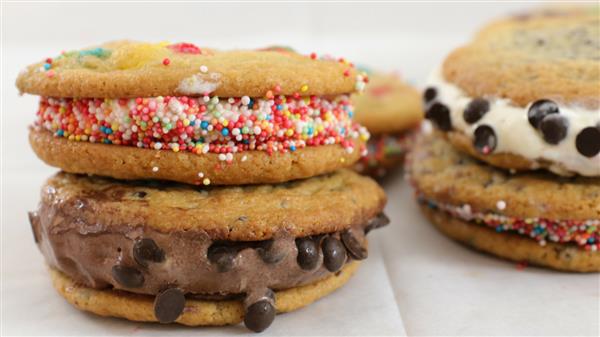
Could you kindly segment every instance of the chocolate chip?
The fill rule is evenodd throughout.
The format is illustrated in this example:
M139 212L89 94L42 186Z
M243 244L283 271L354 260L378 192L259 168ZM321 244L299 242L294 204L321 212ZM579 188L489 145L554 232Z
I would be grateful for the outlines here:
M450 131L452 128L449 109L444 105L440 103L435 102L427 109L425 117L433 122L440 130L445 131Z
M268 264L274 264L278 263L284 259L287 254L285 250L277 248L273 239L262 242L256 250L259 255L264 262Z
M579 153L587 157L593 157L600 152L600 126L595 127L587 127L580 131L576 138L576 147Z
M267 300L261 300L254 303L247 308L245 313L244 322L245 326L250 330L256 332L262 332L271 325L275 317L276 311L273 305Z
M468 104L463 113L463 117L466 122L472 124L476 122L482 118L489 110L489 102L482 98L475 98Z
M148 263L151 262L159 263L164 261L165 257L164 251L150 238L144 238L136 241L133 247L133 254L134 258L138 264L142 266L147 267Z
M337 239L331 236L327 236L324 240L322 244L322 248L324 260L324 264L327 269L332 272L335 272L341 269L344 264L346 260L346 250L341 242Z
M532 104L528 111L528 119L530 123L534 128L539 129L542 121L547 115L552 114L559 114L559 109L558 105L554 102L550 100L543 99L537 101Z
M348 252L351 257L356 260L362 260L368 258L368 253L366 249L359 241L353 233L352 229L348 229L341 233L341 237L342 241Z
M385 226L389 224L390 222L389 218L383 213L379 213L376 217L370 220L364 230L366 234L370 232L372 230L380 228Z
M185 307L185 297L183 291L177 288L170 288L163 291L156 296L154 303L154 312L155 316L160 323L171 323L177 320L177 319L182 313Z
M267 289L266 294L265 292L265 297L267 297L273 300L274 302L275 298L275 292L271 289Z
M564 117L557 114L551 114L544 117L540 124L540 129L542 133L544 139L547 143L556 145L562 141L566 137L569 124L568 120Z
M148 192L142 191L138 191L133 193L134 197L142 199L145 197L146 197L147 193Z
M428 103L435 99L437 95L437 91L436 89L432 87L428 87L424 92L423 96L425 103Z
M126 288L138 288L142 286L144 282L144 277L142 273L135 268L122 265L114 265L112 268L112 275L116 282Z
M497 143L497 139L493 128L487 125L479 125L474 132L474 136L473 145L480 153L484 154L488 154L494 151L496 147Z
M34 238L35 243L39 243L40 240L38 235L39 221L39 216L37 212L28 212L28 216L31 228Z
M314 269L317 265L319 261L319 254L317 246L312 239L307 237L308 238L300 238L296 239L296 243L298 251L297 260L300 267L305 270L310 270Z
M232 269L234 266L235 259L238 253L238 252L234 247L220 246L214 246L214 245L209 248L208 253L208 257L210 262L217 265L218 272L226 272Z

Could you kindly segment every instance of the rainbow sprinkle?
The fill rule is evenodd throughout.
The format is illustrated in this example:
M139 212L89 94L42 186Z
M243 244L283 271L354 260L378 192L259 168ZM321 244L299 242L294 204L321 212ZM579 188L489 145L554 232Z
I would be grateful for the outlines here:
M235 153L247 151L264 151L270 154L277 152L292 152L305 147L338 144L342 146L351 154L354 150L354 140L368 141L369 135L365 128L352 121L353 110L347 95L341 95L331 98L320 97L278 96L268 99L258 99L247 97L222 99L206 95L202 97L160 97L127 99L57 98L41 97L35 125L52 132L58 137L63 137L69 140L120 145L159 150L187 151L199 154L206 153L216 153L221 161L231 162Z

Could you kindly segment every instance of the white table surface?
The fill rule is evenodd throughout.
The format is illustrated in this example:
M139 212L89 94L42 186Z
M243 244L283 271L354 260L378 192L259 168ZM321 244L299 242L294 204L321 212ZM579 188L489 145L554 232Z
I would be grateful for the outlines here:
M46 166L34 156L27 143L27 126L34 118L36 99L30 96L19 97L13 84L18 71L25 65L67 49L106 40L127 37L149 40L172 40L207 41L200 44L223 47L246 47L279 44L293 45L303 52L324 51L388 70L400 68L404 76L421 85L427 73L452 48L466 40L478 26L492 17L531 5L517 4L413 4L373 5L330 4L324 6L300 4L280 6L255 4L242 6L209 4L199 5L126 5L116 10L113 5L85 4L66 5L30 4L9 4L3 7L2 24L1 156L2 175L1 192L1 315L0 328L3 335L198 335L246 334L242 327L195 329L135 323L89 315L73 309L52 289L41 255L34 244L26 213L37 206L40 184L56 170ZM371 234L370 255L357 274L344 288L299 312L279 316L265 335L600 335L600 277L596 274L583 275L562 273L531 267L520 269L515 264L471 251L439 234L419 213L408 186L398 174L385 181L389 201L386 210L392 221L391 226ZM219 16L199 14L227 12L230 24L222 25ZM137 14L132 18L129 9L135 9ZM152 22L160 17L161 26ZM258 16L264 20L247 21ZM273 21L281 24L273 30Z

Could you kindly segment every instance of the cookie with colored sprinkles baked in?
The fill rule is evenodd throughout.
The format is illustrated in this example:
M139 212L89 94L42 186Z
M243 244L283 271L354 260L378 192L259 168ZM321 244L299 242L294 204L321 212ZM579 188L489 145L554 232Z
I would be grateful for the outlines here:
M262 331L271 324L277 312L291 311L308 304L343 285L357 267L357 262L368 257L366 233L387 224L388 220L382 212L386 200L384 192L372 179L346 169L307 179L272 185L249 185L238 187L198 186L161 181L123 181L61 172L50 178L43 187L39 209L29 215L36 242L50 268L55 286L64 297L78 308L101 315L120 317L138 321L175 322L188 325L214 325L235 324L241 321L252 331Z
M452 52L438 69L432 73L424 97L426 105L426 117L444 132L452 144L471 155L498 167L517 170L547 169L562 176L576 174L593 177L600 177L600 39L598 7L587 9L555 10L536 12L512 17L495 22L485 28L467 45Z
M399 75L391 73L375 73L369 72L369 81L363 92L353 95L352 99L355 109L354 119L360 124L366 127L371 135L367 145L368 149L367 155L362 157L355 166L358 171L378 177L384 176L387 171L400 166L407 151L410 147L414 133L423 118L423 110L421 96L418 90L403 81Z
M352 64L343 59L333 59L276 50L221 51L204 48L188 43L145 43L122 41L82 50L66 52L28 67L17 77L17 86L22 92L41 96L36 120L30 131L30 142L37 155L47 163L71 173L95 174L121 179L161 179L201 185L222 185L274 183L309 177L352 165L364 153L368 132L351 118L353 111L348 95L363 88L368 78L355 70Z
M565 271L582 272L600 272L600 177L559 177L548 172L520 173L514 174L482 163L457 150L443 138L432 135L424 135L416 140L415 146L408 158L406 167L409 178L415 189L417 199L425 214L442 233L475 249L508 259Z

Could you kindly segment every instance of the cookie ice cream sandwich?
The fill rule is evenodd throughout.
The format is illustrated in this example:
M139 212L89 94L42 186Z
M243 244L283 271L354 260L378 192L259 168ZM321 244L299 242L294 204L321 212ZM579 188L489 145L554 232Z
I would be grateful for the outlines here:
M582 9L534 12L498 21L483 29L470 44L453 52L433 75L425 92L426 117L432 121L437 131L420 139L410 157L408 171L424 213L441 232L476 249L504 258L565 271L584 272L600 272L600 255L598 248L600 237L600 112L600 37L598 13Z
M401 166L405 155L411 145L414 133L423 118L423 110L421 98L419 91L403 81L397 74L375 73L369 71L369 82L362 93L353 95L352 99L355 109L355 121L367 128L371 136L367 144L368 150L367 155L362 157L355 166L359 172L382 178L389 171Z
M221 51L204 48L188 43L143 43L126 41L109 43L94 48L67 52L28 67L17 78L17 87L22 92L41 96L35 124L29 135L30 142L37 155L48 164L69 172L101 175L121 179L161 179L193 184L235 185L284 182L330 172L352 165L364 151L368 134L365 129L353 121L349 95L362 87L367 79L345 60L322 60L313 54L306 56L291 52L284 53L270 50L248 51Z
M545 171L515 174L483 163L457 150L443 138L432 135L423 135L416 140L416 144L407 161L406 170L415 190L418 201L425 215L444 234L475 249L507 259L572 272L600 272L600 254L598 250L600 241L600 179L587 177L559 177Z
M292 311L309 304L344 285L367 254L366 233L388 223L382 212L385 201L384 191L372 180L345 168L329 174L282 184L215 187L203 187L160 181L123 181L61 172L50 178L42 189L39 209L29 214L35 239L49 266L55 288L72 304L80 309L104 316L111 316L146 322L175 323L194 326L237 324L242 321L252 331L263 331L273 322L276 313Z
M30 131L30 142L37 155L47 163L64 170L48 180L42 191L40 209L29 214L35 239L48 264L55 289L77 308L101 315L146 322L177 323L195 326L236 324L243 321L248 329L258 332L268 328L277 313L295 310L324 296L343 285L367 256L366 233L389 222L382 212L385 202L385 192L372 180L347 169L366 151L367 130L352 120L353 110L348 95L364 86L367 78L357 73L351 64L343 60L323 59L280 50L222 51L200 48L192 44L117 42L64 54L27 68L16 80L21 91L41 96L37 119Z
M426 102L426 115L454 146L479 159L495 166L517 171L546 169L561 175L600 176L600 50L599 12L597 7L589 9L557 10L537 12L504 19L487 26L467 45L452 52L439 69L433 72L424 95Z

